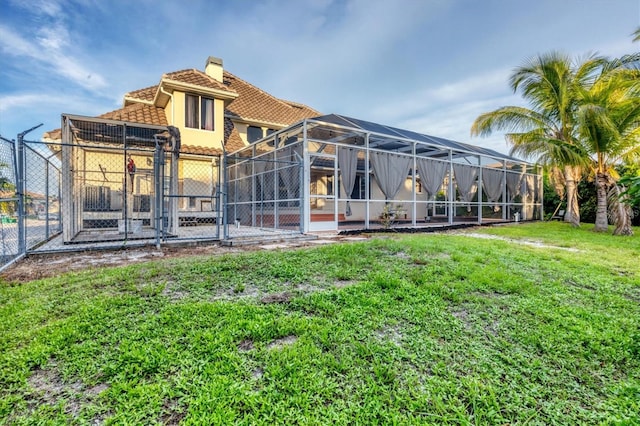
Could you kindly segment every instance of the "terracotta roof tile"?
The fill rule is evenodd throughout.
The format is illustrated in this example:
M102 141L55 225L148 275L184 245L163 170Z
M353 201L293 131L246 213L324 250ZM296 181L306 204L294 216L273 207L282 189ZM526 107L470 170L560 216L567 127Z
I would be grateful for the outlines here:
M154 85L146 88L141 89L126 93L124 97L130 98L137 99L150 102L154 100L158 87L158 85Z
M187 69L185 70L177 71L169 73L163 75L164 78L175 81L217 90L231 93L235 93L237 92L201 71L194 69Z
M180 154L207 155L218 155L222 153L221 149L200 146L194 145L181 145L180 150Z
M226 109L227 114L234 118L278 124L284 127L306 118L321 115L320 113L306 106L282 100L275 97L228 72L224 70L224 84L235 90L240 96L231 102Z
M160 126L166 126L169 124L165 114L164 109L146 104L139 103L135 103L113 111L97 116L101 118L132 122L136 123L157 125Z
M277 98L228 72L224 71L224 84L218 81L201 71L194 69L186 69L179 71L171 72L163 75L163 80L173 81L226 92L239 95L225 108L224 137L224 149L228 152L232 152L246 146L230 118L267 123L271 123L277 126L285 127L306 118L320 116L319 112L305 105ZM125 107L97 116L103 118L138 123L164 126L169 125L164 110L148 103L153 102L158 89L158 85L154 85L125 94ZM182 144L182 151L186 153L211 155L220 153L219 149ZM61 129L55 129L44 134L45 138L52 140L61 140Z
M239 134L233 123L230 118L225 118L224 123L224 132L225 150L228 152L234 152L246 146Z

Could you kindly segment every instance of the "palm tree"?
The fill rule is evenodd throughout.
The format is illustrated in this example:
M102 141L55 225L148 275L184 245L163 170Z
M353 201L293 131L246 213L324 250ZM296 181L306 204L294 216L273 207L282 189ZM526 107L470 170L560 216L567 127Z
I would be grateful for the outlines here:
M604 232L608 231L608 197L614 201L611 212L615 219L616 227L613 234L620 235L632 235L629 210L620 204L619 189L616 183L619 178L614 166L624 161L632 161L640 157L640 72L629 65L636 63L639 59L632 54L617 60L611 61L602 68L601 75L590 88L581 90L580 97L580 105L576 115L581 148L584 157L589 160L589 167L595 181L597 201L595 231ZM611 190L614 197L608 196Z
M634 37L633 41L636 42L636 41L640 41L640 26L634 33L633 35Z
M600 57L591 56L582 62L574 64L568 56L556 51L531 58L523 65L515 69L510 78L510 85L514 92L520 91L531 107L505 106L491 112L481 114L472 125L471 134L485 136L496 130L504 130L508 132L504 137L511 146L511 154L533 158L548 169L562 169L567 204L564 220L577 226L581 223L577 195L577 184L580 179L584 158L576 147L576 114L579 88L588 87L593 83L605 59Z

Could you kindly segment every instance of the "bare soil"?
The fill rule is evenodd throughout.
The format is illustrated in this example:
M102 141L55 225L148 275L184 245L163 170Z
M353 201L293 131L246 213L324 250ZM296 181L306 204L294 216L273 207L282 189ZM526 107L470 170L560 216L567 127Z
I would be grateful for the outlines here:
M95 268L121 266L136 263L161 259L175 258L191 256L214 256L241 251L256 250L260 248L259 246L248 246L241 249L228 247L223 247L219 245L200 245L187 247L164 247L160 250L153 248L143 248L109 251L89 251L53 254L33 255L19 261L0 273L0 279L13 283L22 283L34 280L56 276L64 273Z
M95 268L121 266L136 263L162 259L196 256L218 256L223 254L250 251L287 249L326 244L341 241L359 241L367 237L332 236L328 238L323 238L315 240L294 240L283 242L277 244L249 245L238 247L228 247L215 244L188 246L164 246L160 251L153 247L117 250L103 250L32 255L17 262L13 265L0 273L0 280L11 283L17 284L59 275L63 273L85 270Z

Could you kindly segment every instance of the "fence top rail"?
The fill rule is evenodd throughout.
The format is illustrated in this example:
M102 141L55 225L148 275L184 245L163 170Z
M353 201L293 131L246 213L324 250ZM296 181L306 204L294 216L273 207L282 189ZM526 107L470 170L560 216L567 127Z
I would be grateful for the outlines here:
M169 130L167 126L162 126L125 121L108 119L100 118L78 115L63 113L62 116L73 121L75 120L89 122L94 122L104 124L117 125L121 125L129 127L134 127L151 129L165 131Z

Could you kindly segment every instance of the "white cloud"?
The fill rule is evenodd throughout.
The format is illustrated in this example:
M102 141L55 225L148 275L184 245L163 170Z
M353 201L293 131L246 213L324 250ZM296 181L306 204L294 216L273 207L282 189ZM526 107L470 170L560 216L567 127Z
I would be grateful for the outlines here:
M4 96L0 96L0 112L12 110L18 108L22 108L36 105L39 103L52 103L51 101L56 99L52 97L48 99L47 96L39 93L27 93L29 94L10 95Z
M60 3L55 1L39 0L20 4L21 7L34 12L37 18L35 22L39 25L34 31L22 31L0 24L0 50L9 55L16 57L28 58L37 65L44 66L50 71L64 77L71 83L92 91L97 91L107 86L107 82L101 74L82 65L77 57L70 53L69 42L71 38L68 27L64 23ZM30 67L29 63L24 64L26 70ZM22 34L31 35L29 37Z

